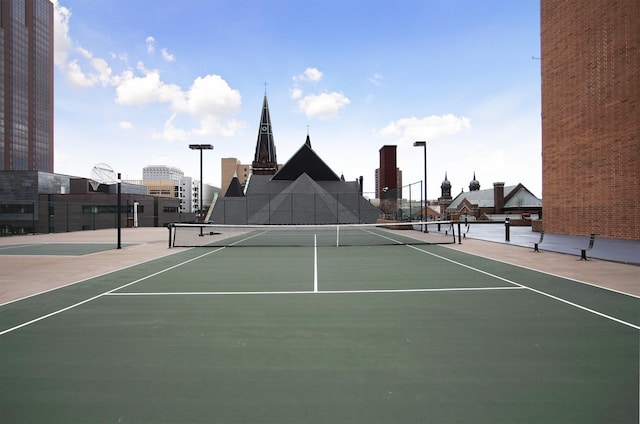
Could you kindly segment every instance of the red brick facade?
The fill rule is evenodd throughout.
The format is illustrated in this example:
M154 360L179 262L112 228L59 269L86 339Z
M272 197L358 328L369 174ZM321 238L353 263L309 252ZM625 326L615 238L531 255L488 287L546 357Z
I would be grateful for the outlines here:
M380 192L379 197L384 199L384 191L395 191L398 187L397 151L397 146L393 145L385 145L379 150L380 156L379 188ZM394 193L394 199L396 196Z
M639 145L640 119L639 101L640 93L639 45L640 39L640 0L541 0L541 29L543 214L545 232L578 235L597 233L601 237L640 240L640 149Z

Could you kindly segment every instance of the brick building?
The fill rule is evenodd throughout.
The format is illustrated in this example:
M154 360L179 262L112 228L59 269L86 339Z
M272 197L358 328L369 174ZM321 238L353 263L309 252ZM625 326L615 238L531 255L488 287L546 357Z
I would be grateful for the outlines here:
M640 240L640 221L637 217L640 206L640 150L639 146L640 112L638 105L640 94L639 76L640 2L636 0L541 0L541 31L543 214L545 232L578 235L597 233L600 237Z

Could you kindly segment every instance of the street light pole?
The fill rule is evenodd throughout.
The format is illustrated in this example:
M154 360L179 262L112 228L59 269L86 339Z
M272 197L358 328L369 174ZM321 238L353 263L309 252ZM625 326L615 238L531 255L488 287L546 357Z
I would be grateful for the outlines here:
M213 146L210 144L189 144L189 148L193 150L200 150L200 178L199 201L199 213L202 224L204 222L203 207L203 150L213 150Z
M426 222L427 215L427 209L428 205L427 200L427 160L426 145L426 141L415 141L413 145L415 147L423 147L424 155L424 159L423 163L424 167L424 204L422 220ZM426 224L424 224L423 228L423 232L427 233L428 231Z

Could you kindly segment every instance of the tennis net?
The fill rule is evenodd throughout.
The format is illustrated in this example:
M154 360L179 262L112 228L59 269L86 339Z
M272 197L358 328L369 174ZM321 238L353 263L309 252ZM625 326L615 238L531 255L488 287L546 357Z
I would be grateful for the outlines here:
M169 247L216 247L249 246L363 246L390 245L449 244L456 242L457 222L451 221L440 221L438 222L417 222L362 224L306 225L236 225L214 224L195 224L177 223L169 225Z

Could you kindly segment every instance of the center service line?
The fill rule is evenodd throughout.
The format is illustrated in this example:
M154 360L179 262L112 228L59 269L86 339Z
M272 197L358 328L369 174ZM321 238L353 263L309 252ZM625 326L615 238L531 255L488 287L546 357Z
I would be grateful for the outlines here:
M314 293L318 293L318 273L317 252L317 234L314 234L314 286Z

